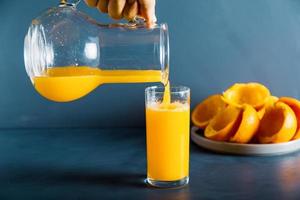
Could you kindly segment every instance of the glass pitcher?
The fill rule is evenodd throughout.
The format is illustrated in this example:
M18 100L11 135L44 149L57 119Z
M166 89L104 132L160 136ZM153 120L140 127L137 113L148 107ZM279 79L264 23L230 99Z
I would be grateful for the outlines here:
M51 8L32 21L24 42L24 58L26 71L32 82L35 88L40 94L48 99L59 102L65 102L72 101L84 96L102 84L109 83L127 83L158 82L167 83L169 71L169 42L167 24L157 24L150 28L146 26L143 20L137 19L129 23L109 24L101 24L76 9L76 5L80 2L72 3L62 0L58 7Z

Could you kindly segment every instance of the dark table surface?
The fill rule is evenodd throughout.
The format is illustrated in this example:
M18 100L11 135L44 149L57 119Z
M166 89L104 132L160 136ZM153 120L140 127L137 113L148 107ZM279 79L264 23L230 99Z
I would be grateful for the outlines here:
M145 129L139 129L16 129L0 130L0 199L65 199L135 199L158 200L221 199L300 199L300 152L281 156L263 157L248 157L217 154L205 151L191 142L190 171L190 186L180 189L156 189L146 186L143 182L146 172L145 143Z

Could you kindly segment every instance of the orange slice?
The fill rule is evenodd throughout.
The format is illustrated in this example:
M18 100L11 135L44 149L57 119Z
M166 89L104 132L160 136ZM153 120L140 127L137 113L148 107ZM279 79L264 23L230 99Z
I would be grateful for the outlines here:
M288 97L282 97L278 100L288 105L294 112L296 116L297 120L297 130L293 138L294 139L299 139L300 137L300 101L294 98Z
M274 96L270 96L267 101L263 107L259 109L257 113L258 113L259 119L262 119L265 112L267 108L267 107L272 106L278 101L278 97Z
M256 110L251 106L246 104L247 105L243 106L242 112L241 121L237 130L237 131L230 139L231 142L242 143L246 143L250 141L255 134L259 126L259 118Z
M192 116L191 116L193 124L201 128L205 128L209 122L215 115L226 107L226 103L222 100L221 95L217 94L218 95L214 95L210 96L206 99L196 106L192 113Z
M270 95L270 91L263 85L259 83L252 82L250 83L237 83L228 88L224 93L223 91L223 100L227 103L231 105L234 105L238 107L242 107L244 104L248 104L252 106L256 109L263 107L267 100Z
M275 143L286 142L290 140L294 135L296 131L297 127L297 120L295 115L293 111L288 105L284 103L279 101L272 106L268 107L260 123L257 135L258 135L258 139L260 143Z
M239 116L242 110L232 105L228 106L217 114L209 123L205 129L204 133L205 137L209 138L210 139L222 141L226 141L231 137L233 132L234 132L236 122L238 121Z

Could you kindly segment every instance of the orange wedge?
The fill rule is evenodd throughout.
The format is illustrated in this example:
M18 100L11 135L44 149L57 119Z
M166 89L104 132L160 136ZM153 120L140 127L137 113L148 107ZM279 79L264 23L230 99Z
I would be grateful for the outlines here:
M258 113L259 119L262 119L265 112L267 108L267 107L272 106L278 101L278 97L274 96L270 96L267 101L263 107L259 109L257 113Z
M233 132L234 132L236 122L237 122L241 112L241 109L238 108L230 105L221 111L210 121L205 129L204 133L205 137L209 138L210 139L222 141L226 141L231 137Z
M260 143L275 143L286 142L293 138L297 128L297 120L295 115L293 111L288 105L284 103L279 101L280 102L276 102L273 106L268 107L260 123L257 135L258 135L258 139Z
M248 104L252 106L256 109L263 107L267 100L270 95L270 91L263 85L259 83L251 82L249 83L237 83L228 88L224 93L223 91L223 100L227 103L241 108L244 104Z
M237 130L237 131L230 139L231 142L242 143L246 143L250 141L255 134L259 126L259 118L256 110L251 106L246 104L246 105L243 106L242 112L241 121Z
M210 96L206 99L196 106L192 113L192 116L191 116L193 124L201 128L205 128L209 122L215 115L226 107L226 103L222 100L221 95L217 94L218 95L214 95Z
M300 137L300 101L294 98L288 97L282 97L278 100L288 105L294 112L296 116L297 120L297 130L293 138L294 139L299 139Z

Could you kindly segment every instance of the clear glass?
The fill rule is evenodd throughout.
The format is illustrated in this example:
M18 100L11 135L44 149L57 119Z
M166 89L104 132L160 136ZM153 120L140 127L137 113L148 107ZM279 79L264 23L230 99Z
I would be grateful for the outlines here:
M83 69L86 75L93 75L97 72L93 69L104 71L116 71L120 70L137 71L152 71L159 72L160 77L147 79L146 76L135 78L135 73L130 74L131 80L123 78L117 79L117 76L121 77L125 75L116 73L114 75L114 79L103 79L99 84L109 83L146 82L161 82L165 83L168 79L169 69L169 44L168 29L166 24L157 24L150 28L146 26L142 20L136 20L130 23L108 24L101 24L76 9L77 1L68 1L62 0L58 7L51 8L33 20L30 26L24 42L24 58L26 71L34 85L35 83L35 78L53 75L53 70L57 74L58 69L62 69L59 73L65 72L70 76L74 74L79 75L74 69ZM50 87L56 92L62 93L61 88L54 85ZM69 67L66 72L64 70Z
M147 177L146 182L150 185L156 187L170 188L171 187L180 187L188 184L189 178L189 139L190 117L190 89L184 86L172 87L170 89L170 102L163 102L164 94L164 87L153 86L155 87L148 87L145 92L146 120L147 157Z

